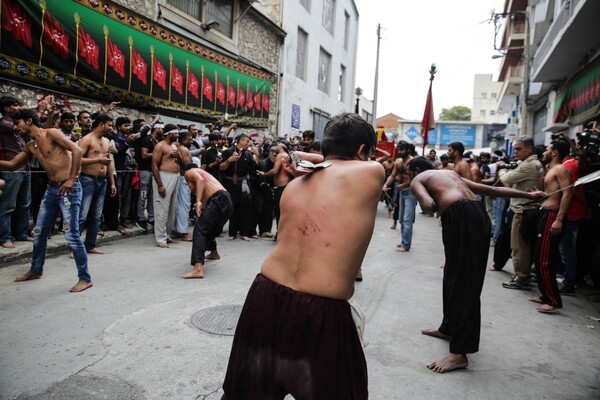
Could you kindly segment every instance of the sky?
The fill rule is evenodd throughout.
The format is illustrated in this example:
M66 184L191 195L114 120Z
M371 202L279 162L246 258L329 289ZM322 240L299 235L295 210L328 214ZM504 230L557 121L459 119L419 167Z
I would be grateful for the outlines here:
M359 12L359 30L356 85L364 90L363 95L369 99L373 99L374 80L376 63L377 25L381 24L381 33L377 117L392 113L409 120L422 120L429 82L429 70L432 63L436 64L438 70L433 83L433 98L434 114L437 119L441 109L456 106L465 106L472 108L474 74L491 74L496 81L501 61L490 58L497 53L494 49L494 23L488 23L492 10L501 13L505 0L435 0L423 1L401 0L354 0Z

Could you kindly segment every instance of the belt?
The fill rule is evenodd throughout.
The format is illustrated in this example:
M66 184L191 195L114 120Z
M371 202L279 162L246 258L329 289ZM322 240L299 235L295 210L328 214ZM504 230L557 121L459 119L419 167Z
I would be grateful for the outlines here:
M66 181L67 180L49 180L48 184L51 186L57 187L61 187Z
M97 180L106 179L107 177L106 175L102 176L100 176L92 175L84 173L80 173L80 176L85 176L90 178L99 179Z

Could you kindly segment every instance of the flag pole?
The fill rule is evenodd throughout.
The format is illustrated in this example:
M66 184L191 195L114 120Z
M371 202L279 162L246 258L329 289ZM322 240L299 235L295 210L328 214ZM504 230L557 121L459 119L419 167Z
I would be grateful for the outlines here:
M168 97L169 103L171 100L171 92L172 84L173 66L173 57L172 53L169 53L169 66L170 64L169 73L169 92Z
M151 76L150 83L151 81L150 90L150 97L152 97L153 91L154 70L154 46L152 45L150 46L151 58L151 71L150 78Z
M201 69L201 93L200 98L201 102L200 105L200 109L203 110L203 106L204 90L204 67L202 64Z
M218 73L216 69L215 71L215 83L214 90L215 88L214 101L214 108L213 106L214 112L216 112L217 104L218 86Z
M230 85L229 81L229 77L228 75L226 81L227 87L226 91L225 114L229 113L228 112L229 96L229 91Z
M40 67L42 65L43 49L43 40L45 28L45 21L46 4L46 0L40 0L39 2L41 9L42 13L41 20L41 25L40 46L40 54L39 63Z
M105 52L104 71L104 83L102 84L106 85L107 68L108 54L108 41L107 43L109 31L107 26L105 24L103 28L105 47Z
M187 108L188 104L188 97L189 79L189 60L186 60L186 71L185 94L185 105Z
M75 58L74 75L75 77L77 73L78 58L79 48L79 31L80 17L78 13L75 13L74 15L76 34Z
M430 83L426 103L423 119L421 123L421 135L423 138L422 154L424 157L425 149L428 143L428 135L429 131L435 128L435 119L433 115L432 92L432 85L437 69L436 65L432 64L429 71L430 75Z
M133 62L134 62L133 58L133 54L132 50L133 46L133 39L130 35L128 39L128 40L130 52L128 53L130 54L129 61L130 59L129 78L128 91L131 91L132 71L133 67Z

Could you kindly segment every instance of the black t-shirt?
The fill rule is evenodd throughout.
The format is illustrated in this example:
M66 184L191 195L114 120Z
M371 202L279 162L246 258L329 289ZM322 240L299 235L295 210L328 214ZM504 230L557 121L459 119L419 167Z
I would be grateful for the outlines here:
M218 157L219 152L216 147L209 147L202 153L201 158L201 165L206 165L206 171L210 173L214 178L219 179L220 177L220 171L219 164L211 168L209 165L215 162Z
M141 154L141 148L145 148L148 149L148 153L152 153L155 146L157 142L152 136L148 135L148 136L141 138L139 155L138 160L138 170L150 171L152 170L151 165L152 167L152 158L142 159Z
M241 154L240 158L236 162L230 163L225 171L222 171L222 175L230 177L237 175L238 177L247 176L256 171L257 165L254 158L252 154L249 150L244 150ZM237 150L235 146L233 146L222 152L223 161L227 160L233 153L233 152Z

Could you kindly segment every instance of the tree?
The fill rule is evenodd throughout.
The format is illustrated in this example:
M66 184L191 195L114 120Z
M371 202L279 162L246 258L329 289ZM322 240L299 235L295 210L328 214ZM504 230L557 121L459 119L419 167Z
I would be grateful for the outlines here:
M443 107L439 116L438 120L455 121L469 121L471 118L471 109L467 107L463 106L454 106L448 109Z

